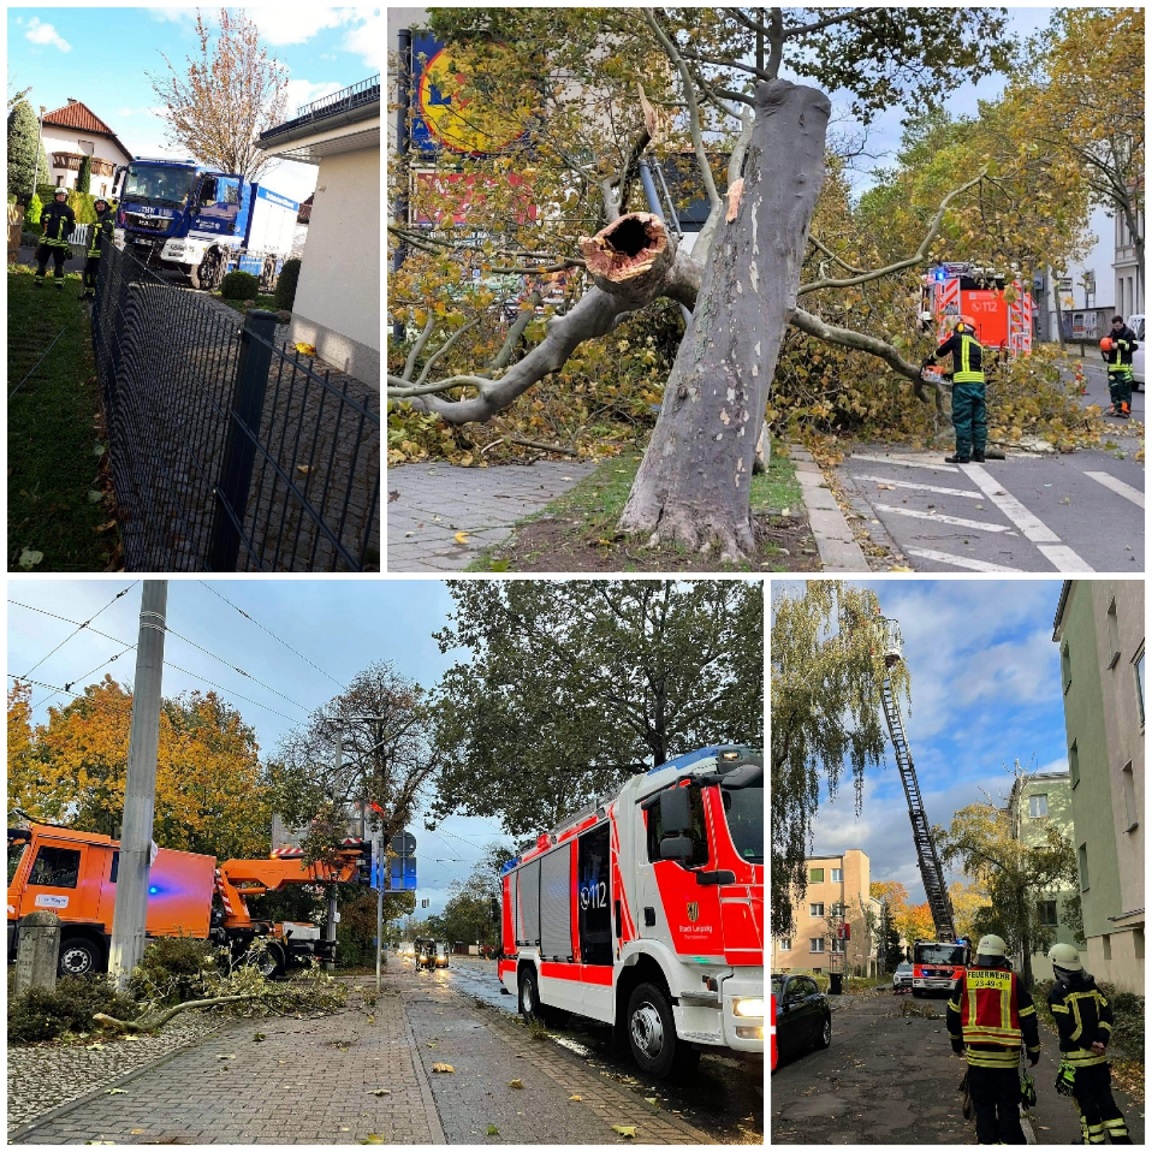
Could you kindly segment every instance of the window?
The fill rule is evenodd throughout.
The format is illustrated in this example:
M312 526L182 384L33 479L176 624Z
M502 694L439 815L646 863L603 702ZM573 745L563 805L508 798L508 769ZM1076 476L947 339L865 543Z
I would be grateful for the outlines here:
M1029 799L1029 816L1034 819L1047 817L1048 813L1048 799L1047 794L1033 794Z
M825 906L823 902L814 902L810 904L809 915L813 917L824 917L825 913Z
M778 951L791 951L792 947L792 942L791 938L780 938L778 944Z
M809 868L809 883L824 883L824 868Z
M810 953L817 954L822 954L824 951L824 937L810 938Z
M1063 690L1066 695L1071 685L1071 673L1070 650L1066 640L1061 649L1061 663Z
M1046 927L1054 927L1058 925L1057 912L1057 902L1054 900L1043 900L1037 902L1037 916L1040 924Z
M831 870L831 879L833 883L843 883L843 870L839 868L835 868Z
M1088 863L1086 843L1082 843L1078 849L1078 858L1080 877L1080 883L1081 891L1087 891L1089 888L1089 882Z
M684 867L693 868L708 864L708 845L702 797L699 788L688 788L692 829L686 833L692 843L693 853L686 861L682 861ZM665 835L661 819L659 803L655 802L647 810L647 824L648 858L650 862L661 861L661 843Z
M845 941L840 939L833 939L831 942L831 952L843 954L845 951Z
M41 847L32 868L28 884L62 888L77 888L81 852L78 850L49 847Z
M1080 775L1077 743L1074 741L1070 747L1068 757L1071 784L1074 789L1079 783L1080 779Z
M1121 790L1123 799L1126 822L1125 832L1131 833L1139 826L1139 813L1136 801L1132 760L1123 767L1121 774Z
M1144 700L1144 672L1145 654L1142 648L1134 662L1140 722L1143 727L1145 721Z
M843 903L836 902L831 905L830 915L834 917L843 917L845 909L845 907Z

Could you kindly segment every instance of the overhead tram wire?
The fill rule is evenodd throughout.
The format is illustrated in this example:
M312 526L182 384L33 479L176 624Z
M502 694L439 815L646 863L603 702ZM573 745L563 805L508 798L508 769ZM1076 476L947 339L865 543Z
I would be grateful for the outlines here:
M241 615L270 636L307 664L336 684L343 691L346 687L342 682L320 667L307 657L295 649L274 632L255 619L251 614L230 601L206 581L200 581L202 585Z
M72 639L82 631L90 626L92 622L136 585L137 581L124 588L118 593L102 608L86 621L75 625L75 630L30 668L26 674L18 679L27 680L34 671ZM10 599L9 603L26 608L31 607ZM105 635L94 630L95 635ZM63 617L55 617L63 621ZM71 621L64 621L68 623L75 623Z

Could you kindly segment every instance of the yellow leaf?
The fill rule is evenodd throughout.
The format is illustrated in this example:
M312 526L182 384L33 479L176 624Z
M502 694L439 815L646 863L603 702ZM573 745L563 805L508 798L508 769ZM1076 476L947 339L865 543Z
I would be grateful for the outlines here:
M523 1089L524 1085L521 1079L514 1079L509 1082L509 1087L515 1089Z
M455 534L454 538L456 543L461 545L465 545L469 543L470 533L466 531L460 531Z
M432 1068L432 1073L454 1073L454 1066L444 1063L433 1063Z
M612 1130L626 1138L634 1138L637 1130L635 1126L612 1125Z
M310 472L314 470L314 466L308 465L297 465L297 471L305 475L310 474Z
M370 1134L358 1142L361 1144L366 1144L370 1145L387 1143L385 1137L377 1134Z
M299 342L294 345L297 352L305 356L316 357L316 349L314 345L303 342Z
M106 1094L128 1094L126 1089L119 1088L113 1088L106 1090Z
M584 1098L580 1095L576 1094L569 1097L569 1102L582 1102Z

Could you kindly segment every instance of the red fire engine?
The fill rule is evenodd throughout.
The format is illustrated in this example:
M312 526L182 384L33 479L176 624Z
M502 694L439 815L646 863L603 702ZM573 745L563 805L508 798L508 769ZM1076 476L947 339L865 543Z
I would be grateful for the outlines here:
M1032 346L1033 308L1031 296L1019 280L1008 280L1004 276L965 262L947 262L938 265L923 277L921 291L921 321L926 329L934 329L939 343L944 342L961 316L970 319L974 325L976 338L984 348L1012 356L1029 354Z
M921 997L933 992L950 992L956 980L962 976L970 960L968 943L963 940L951 941L916 941L913 947L913 996Z
M505 866L503 881L501 982L518 996L522 1014L547 1023L564 1011L613 1025L643 1070L658 1077L682 1074L693 1068L703 1046L762 1054L764 1037L763 949L764 855L763 754L738 746L715 746L692 752L628 780L615 795L604 797L538 839L536 846Z

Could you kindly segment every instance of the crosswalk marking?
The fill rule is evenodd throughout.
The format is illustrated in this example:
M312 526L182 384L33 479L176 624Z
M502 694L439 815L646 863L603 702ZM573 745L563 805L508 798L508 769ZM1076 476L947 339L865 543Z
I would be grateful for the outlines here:
M978 500L983 498L981 493L969 490L926 484L910 481L900 481L878 476L861 475L854 478L858 480L873 481L896 488L902 488L942 495L947 495Z
M1038 549L1053 565L1058 571L1067 572L1092 572L1096 570L1086 562L1072 549L1066 545L1038 544Z
M955 466L942 463L932 463L930 458L901 456L897 457L887 457L864 454L853 454L849 459L883 464L891 466L897 466L921 468L937 471L955 472L960 470Z
M1145 508L1145 494L1105 472L1085 472L1084 475L1094 480L1129 500L1141 508Z
M1000 525L941 514L927 512L913 509L903 508L882 504L875 504L874 509L896 514L979 531L1015 534L1010 525Z
M1060 538L1018 500L1005 491L1000 481L995 478L979 465L971 464L965 467L966 472L981 490L1027 538L1034 543L1061 543Z
M907 555L930 560L976 571L1001 572L1017 572L1023 570L1018 568L951 554L929 549L907 549Z

